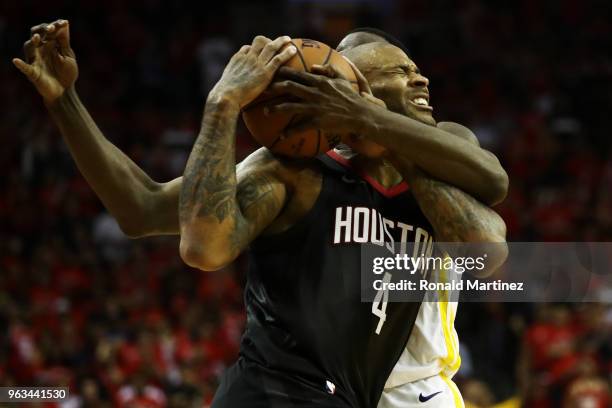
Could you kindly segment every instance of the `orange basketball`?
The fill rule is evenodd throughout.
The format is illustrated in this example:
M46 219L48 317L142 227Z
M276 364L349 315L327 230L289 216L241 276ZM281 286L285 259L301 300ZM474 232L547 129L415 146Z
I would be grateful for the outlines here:
M280 112L264 115L264 107L271 102L275 104L293 100L291 95L284 96L266 97L265 93L243 109L242 116L247 127L255 140L272 151L285 156L302 158L315 156L329 150L341 141L344 135L338 134L329 134L318 129L309 129L285 137L284 130L288 125L299 122L302 118L296 115ZM291 43L296 47L297 53L284 65L297 70L310 72L312 66L330 64L336 68L342 75L352 83L355 90L359 91L356 77L349 63L337 52L325 44L317 41L306 39L293 39Z

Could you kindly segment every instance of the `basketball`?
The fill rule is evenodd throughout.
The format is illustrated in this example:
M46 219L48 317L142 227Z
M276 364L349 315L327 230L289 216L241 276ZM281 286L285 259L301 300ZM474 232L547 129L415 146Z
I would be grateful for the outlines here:
M338 134L329 134L318 129L309 129L285 137L284 130L292 124L299 123L302 118L296 115L279 112L264 115L264 108L267 104L295 100L293 96L266 96L265 92L261 96L245 107L242 112L244 122L255 140L275 153L285 156L300 158L314 157L331 149L342 140L344 135ZM331 64L347 79L352 83L355 90L359 91L356 77L350 65L342 55L327 45L318 41L306 39L293 39L291 43L296 47L297 53L284 65L297 70L310 72L313 65L322 65Z

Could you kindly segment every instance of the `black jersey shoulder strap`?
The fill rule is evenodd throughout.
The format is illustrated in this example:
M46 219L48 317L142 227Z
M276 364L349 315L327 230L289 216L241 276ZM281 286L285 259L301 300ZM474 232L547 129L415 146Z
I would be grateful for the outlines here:
M351 173L350 167L346 165L347 161L346 161L345 165L341 164L339 160L347 160L335 152L332 150L326 153L318 155L316 158L321 164L325 168L332 172L332 173L343 174Z
M407 182L403 181L391 187L386 187L380 184L376 179L359 169L354 168L352 163L347 159L334 150L331 150L326 153L317 157L325 166L333 171L345 174L349 174L353 177L357 178L370 185L372 189L376 191L386 198L390 199L405 193L409 191L409 186Z

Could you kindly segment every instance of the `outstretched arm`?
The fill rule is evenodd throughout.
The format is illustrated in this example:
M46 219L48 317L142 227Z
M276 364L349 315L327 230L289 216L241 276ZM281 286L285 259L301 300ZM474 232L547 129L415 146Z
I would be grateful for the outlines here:
M133 238L151 235L178 234L178 201L181 177L166 183L158 183L151 179L142 169L120 150L105 138L79 99L72 87L53 103L48 108L64 139L80 171L108 210L117 220L124 233Z
M285 203L286 195L285 186L276 176L275 161L265 149L253 155L253 159L242 164L237 177L235 163L235 129L240 109L258 96L269 84L278 67L294 55L296 51L295 46L276 53L291 40L287 37L280 37L273 41L259 35L250 46L244 46L232 57L219 81L208 96L201 129L186 166L180 195L179 216L181 234L180 251L183 260L191 266L204 270L217 270L234 260L277 216Z
M119 149L106 139L80 100L74 86L79 73L75 54L70 45L69 24L65 19L48 24L41 24L31 28L31 37L24 45L25 61L17 58L13 60L14 64L33 84L41 95L54 121L58 127L80 171L108 210L117 220L124 233L132 237L162 234L178 234L178 202L180 178L166 183L155 182L137 165Z
M460 189L431 177L406 160L396 160L392 162L407 180L422 211L433 226L437 241L447 243L457 242L482 244L478 249L486 249L487 255L487 268L482 275L491 274L505 262L508 252L506 241L506 226L501 217L494 211ZM475 135L467 128L453 122L440 122L437 126L457 138L474 145L478 146L478 141ZM477 248L467 248L473 250Z

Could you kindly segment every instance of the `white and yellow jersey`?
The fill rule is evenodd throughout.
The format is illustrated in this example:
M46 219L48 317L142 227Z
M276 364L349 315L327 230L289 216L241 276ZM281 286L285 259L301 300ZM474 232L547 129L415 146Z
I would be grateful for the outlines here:
M458 337L454 325L458 305L457 301L451 301L451 291L440 290L433 292L428 292L424 301L421 305L413 330L403 352L386 382L385 388L393 388L406 383L415 382L430 377L439 375L444 379L450 380L458 370L461 362ZM461 275L444 271L439 272L439 277L434 276L430 281L448 282L450 274L454 280L461 279ZM452 300L456 300L458 294L454 292Z

